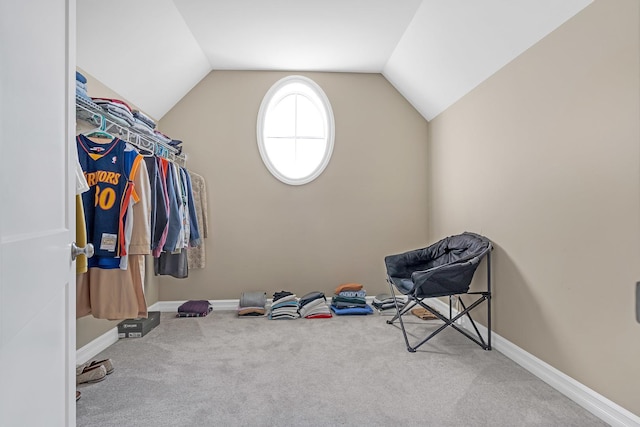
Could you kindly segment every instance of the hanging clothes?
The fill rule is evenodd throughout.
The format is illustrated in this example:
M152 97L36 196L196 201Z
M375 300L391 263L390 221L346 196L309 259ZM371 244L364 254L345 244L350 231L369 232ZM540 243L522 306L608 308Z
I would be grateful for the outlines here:
M151 211L150 184L146 167L146 163L142 162L139 166L140 172L136 177L137 184L135 184L135 188L141 189L139 192L137 202L133 205L133 197L130 201L125 218L125 234L127 255L121 256L120 265L120 269L127 269L129 255L145 255L150 253L150 235L151 231L150 226ZM127 150L134 150L136 149L127 143Z
M167 239L163 247L163 251L158 257L154 259L154 269L156 275L169 275L176 278L188 278L187 250L190 230L188 220L188 199L186 178L181 169L171 162L166 162L162 160L163 167L167 172L165 182L169 196L169 215Z
M202 241L200 235L200 228L198 223L195 202L192 186L191 178L189 173L186 169L182 168L182 172L184 173L187 186L189 227L190 230L187 247L193 248L201 245Z
M180 177L180 189L182 197L181 201L182 203L181 215L182 219L182 239L179 245L180 249L185 249L189 247L191 230L189 210L189 199L190 199L188 187L187 176L185 171L183 168L175 167Z
M197 209L194 196L190 173L185 169L173 165L176 180L173 183L175 187L177 205L177 209L171 209L169 223L171 223L171 215L177 215L180 219L182 223L182 227L178 232L179 236L175 249L171 251L166 250L160 254L160 256L154 259L154 267L156 275L168 275L178 278L187 278L189 269L188 258L190 252L197 249L198 245L202 246L202 241L199 227ZM169 165L169 177L173 174ZM167 180L167 185L171 186L171 181Z
M99 143L81 134L77 138L78 158L90 188L90 190L82 194L87 233L87 240L94 245L94 256L88 260L89 268L96 267L108 269L120 268L120 257L126 254L125 217L130 203L136 203L138 198L132 179L137 173L142 157L134 148L118 138Z
M150 229L151 195L148 172L145 163L142 158L133 147L127 144L124 153L139 160L129 183L136 191L135 204L126 203L126 212L122 215L118 215L118 221L122 220L122 234L119 233L127 258L127 269L122 269L120 265L120 259L113 257L117 262L117 266L113 268L102 268L90 265L88 272L77 275L76 286L76 318L82 317L90 314L97 318L114 320L141 317L147 317L147 306L144 294L144 255L150 254ZM125 228L130 228L130 236L126 235Z
M90 314L97 318L115 320L148 316L144 287L146 254L162 260L161 274L170 274L176 277L186 277L188 272L187 249L199 243L200 235L196 218L189 174L166 157L181 159L179 151L172 150L156 140L161 137L154 131L152 156L143 157L133 145L106 132L114 126L134 144L146 150L148 146L140 142L140 133L129 134L131 124L130 107L120 100L97 98L88 105L76 102L80 123L76 123L80 133L76 137L80 177L88 184L88 191L80 196L77 205L77 242L82 243L83 236L94 245L95 254L83 268L81 258L77 264L76 314L78 318ZM81 133L82 121L94 125L99 118L99 129L93 129L87 136ZM137 112L133 116L133 124L149 118ZM106 113L102 114L96 112L101 106Z
M180 213L180 206L178 201L179 193L176 174L174 166L172 163L165 159L160 159L166 178L166 187L168 195L169 207L169 219L166 240L162 249L167 252L171 252L175 251L180 238L183 225Z
M84 207L82 201L82 193L89 191L90 189L85 177L77 155L77 151L74 151L75 156L74 157L76 181L75 211L76 215L76 231L75 242L78 247L86 247L87 243L86 223L84 213ZM88 269L88 263L86 255L82 254L76 257L76 274L85 273Z
M160 185L162 192L162 196L164 199L164 204L166 208L166 222L159 237L158 246L153 252L154 257L159 257L165 245L169 229L169 218L171 214L171 206L168 187L167 186L167 169L168 163L161 158L157 158L156 160L160 178Z
M188 277L188 269L187 258L188 250L181 250L175 253L163 252L160 257L154 259L155 275L168 275L177 278L183 279Z
M206 183L204 177L192 171L188 171L192 190L193 201L192 205L196 215L200 241L187 251L188 265L188 269L201 269L205 268L206 264L205 245L203 239L208 237L208 215Z
M158 257L164 244L169 216L168 199L164 181L164 175L162 171L159 158L153 156L144 158L147 168L150 183L151 195L151 249L154 257Z

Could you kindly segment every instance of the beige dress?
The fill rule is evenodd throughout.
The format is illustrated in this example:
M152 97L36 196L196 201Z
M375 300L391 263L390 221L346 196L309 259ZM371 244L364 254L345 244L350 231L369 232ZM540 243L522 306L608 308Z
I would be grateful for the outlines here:
M188 269L204 269L206 264L205 253L205 247L204 238L208 237L207 193L204 178L200 175L191 171L188 171L191 181L193 198L201 241L200 246L188 248L187 252L188 262Z

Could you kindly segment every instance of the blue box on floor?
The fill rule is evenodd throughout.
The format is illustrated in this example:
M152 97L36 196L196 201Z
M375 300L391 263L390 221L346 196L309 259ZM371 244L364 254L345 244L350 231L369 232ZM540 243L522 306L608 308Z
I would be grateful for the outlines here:
M118 338L137 338L145 335L160 323L160 311L152 311L148 313L148 317L144 318L128 319L124 320L118 324Z

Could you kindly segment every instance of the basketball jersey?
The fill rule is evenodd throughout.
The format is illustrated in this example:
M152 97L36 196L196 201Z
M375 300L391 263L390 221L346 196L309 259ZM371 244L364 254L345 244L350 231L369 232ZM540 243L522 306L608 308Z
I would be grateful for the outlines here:
M109 269L120 268L120 257L126 254L126 247L124 223L126 213L132 197L137 200L132 181L142 157L136 150L126 150L126 142L116 138L105 144L97 143L81 134L77 138L78 157L90 190L82 194L87 232L87 241L94 245L94 256L88 260L89 266Z

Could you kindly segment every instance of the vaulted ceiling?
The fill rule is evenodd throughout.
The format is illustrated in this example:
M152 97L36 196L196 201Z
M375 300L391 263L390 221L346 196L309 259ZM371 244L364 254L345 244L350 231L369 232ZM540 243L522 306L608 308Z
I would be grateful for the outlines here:
M77 5L77 65L155 118L161 118L208 73L217 70L276 70L380 73L429 121L498 70L588 5L592 0L112 0L78 0Z

